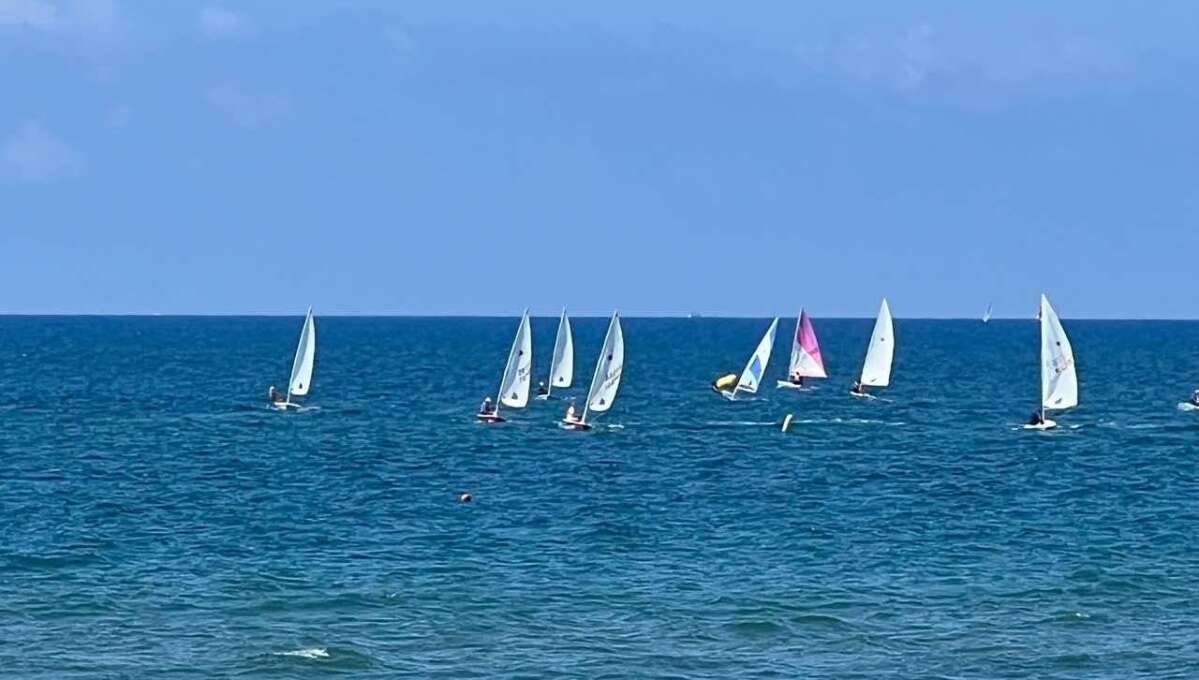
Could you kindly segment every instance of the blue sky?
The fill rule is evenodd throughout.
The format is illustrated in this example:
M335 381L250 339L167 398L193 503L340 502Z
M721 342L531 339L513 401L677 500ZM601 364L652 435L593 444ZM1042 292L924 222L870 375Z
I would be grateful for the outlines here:
M133 2L129 0L0 0L0 311L16 313L300 313L310 303L321 313L482 314L554 313L563 303L580 313L792 314L803 304L819 316L872 316L886 294L897 316L976 316L993 300L997 315L1029 317L1046 289L1064 317L1199 317L1195 287L1199 213L1199 5L1192 3L862 3L847 7L788 2L725 3L395 2Z

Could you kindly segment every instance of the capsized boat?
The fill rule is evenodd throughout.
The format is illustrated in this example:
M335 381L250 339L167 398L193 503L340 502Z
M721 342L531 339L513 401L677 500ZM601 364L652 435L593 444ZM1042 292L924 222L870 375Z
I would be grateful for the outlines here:
M524 408L528 402L531 384L532 340L528 310L526 309L520 321L501 380L497 403L489 410L481 410L476 417L481 421L493 423L505 421L500 414L501 405L513 408Z
M618 313L614 312L611 319L599 357L582 414L575 416L571 415L574 407L572 403L566 418L561 421L562 426L568 429L582 431L592 429L592 423L587 419L590 414L607 412L614 403L621 381L625 356L623 334Z
M307 311L303 324L288 384L286 396L281 402L276 400L273 386L271 392L272 405L277 409L299 408L300 404L293 401L293 398L307 396L310 390L314 369L316 346L316 332L313 311L311 307Z
M827 377L818 341L811 321L805 310L801 310L797 323L793 341L787 380L779 380L776 385L780 388L802 389L804 385L804 379L811 378L822 379Z
M718 389L722 395L731 400L736 399L739 393L752 394L756 393L767 367L775 340L779 319L775 317L753 353L735 386L731 389Z
M866 387L884 387L889 385L894 355L895 343L892 317L888 302L884 297L879 311L864 361L860 378L851 392L854 396L865 397L871 396L866 391Z
M1045 417L1046 410L1064 410L1078 406L1078 378L1072 348L1058 316L1046 296L1042 293L1039 314L1041 334L1040 352L1041 374L1041 406L1039 412L1025 425L1026 429L1044 430L1056 427L1056 422Z
M536 397L543 400L548 399L554 388L564 389L570 387L573 381L574 350L572 329L564 307L561 314L552 356L549 381L544 394L540 394Z

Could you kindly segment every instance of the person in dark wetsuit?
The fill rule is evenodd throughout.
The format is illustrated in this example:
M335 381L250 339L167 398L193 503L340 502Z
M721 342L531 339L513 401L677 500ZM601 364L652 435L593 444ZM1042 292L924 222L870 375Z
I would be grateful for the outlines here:
M793 374L789 380L791 383L800 387L804 386L804 377L797 374Z
M867 394L865 388L860 381L855 381L852 386L850 392L855 395L861 395L863 396Z
M271 403L281 403L285 401L286 397L275 388L275 386L271 385L268 390L268 397Z
M537 391L537 396L543 396L548 394L548 390L544 381L539 381Z
M495 408L491 401L490 397L486 397L480 407L479 414L484 416L491 415L495 413Z
M1190 399L1190 403L1195 406L1199 406L1199 390L1195 390L1192 395Z
M1028 422L1028 425L1033 426L1039 426L1044 424L1044 418L1041 412L1039 410L1033 412Z

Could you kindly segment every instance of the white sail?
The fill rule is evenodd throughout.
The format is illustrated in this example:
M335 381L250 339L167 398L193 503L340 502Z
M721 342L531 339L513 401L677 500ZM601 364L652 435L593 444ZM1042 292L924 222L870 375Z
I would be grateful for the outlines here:
M1042 404L1045 409L1063 410L1078 405L1078 383L1075 363L1071 346L1058 317L1044 293L1041 297L1040 315L1041 331L1041 382Z
M554 388L564 388L572 386L573 377L574 351L572 329L564 307L561 315L551 362L550 378L547 393Z
M314 368L316 345L316 334L313 314L311 306L306 315L298 344L288 385L288 402L292 396L305 396L309 393Z
M777 316L771 324L746 365L734 390L752 394L756 393L768 364L775 340L778 323Z
M624 347L623 334L618 314L614 311L605 339L603 347L599 356L583 415L584 423L588 412L604 412L611 408L619 387L623 371L624 357Z
M992 312L992 305L989 303L981 319L983 323L988 323L991 318Z
M864 362L860 379L860 385L882 387L889 385L894 353L894 338L892 317L887 300L884 298L882 302Z
M525 407L528 402L531 380L532 348L532 338L528 311L526 310L521 319L510 353L501 382L499 398L504 405L515 408Z

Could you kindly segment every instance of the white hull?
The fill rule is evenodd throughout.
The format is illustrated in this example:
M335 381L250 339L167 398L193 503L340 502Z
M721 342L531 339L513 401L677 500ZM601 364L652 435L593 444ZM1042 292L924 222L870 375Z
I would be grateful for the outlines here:
M302 406L300 404L291 402L273 402L270 407L276 410L285 411L289 409L299 410Z
M1046 418L1042 423L1037 425L1030 424L1026 424L1022 427L1027 430L1035 430L1042 431L1051 429L1057 427L1057 423L1054 421Z
M850 391L850 395L856 398L863 399L877 399L877 396L867 393L859 393Z
M777 380L777 388L782 389L791 389L799 391L807 391L813 389L815 386L797 384L784 380Z

